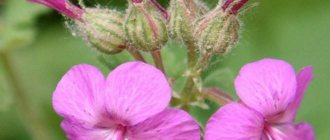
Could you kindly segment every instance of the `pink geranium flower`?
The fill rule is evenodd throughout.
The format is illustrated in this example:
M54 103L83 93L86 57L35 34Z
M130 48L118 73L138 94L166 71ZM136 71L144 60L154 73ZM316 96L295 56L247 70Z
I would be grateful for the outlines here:
M76 6L70 3L69 1L65 0L29 0L29 1L41 4L49 7L56 10L61 13L71 18L76 19L80 19L81 15L83 14L83 10Z
M283 61L274 59L264 59L259 61L245 65L241 70L235 81L235 86L237 93L241 100L239 103L231 103L221 108L212 116L207 125L206 130L206 140L314 140L314 135L312 127L306 123L294 124L294 119L306 88L312 78L312 67L305 67L296 76L293 68L287 63Z
M164 74L152 66L141 62L130 62L121 65L111 72L106 79L99 70L92 66L83 64L75 66L66 73L58 84L53 96L53 104L55 111L64 118L61 126L66 133L68 138L72 140L200 140L199 126L188 113L178 109L169 109L167 107L171 98L171 89Z

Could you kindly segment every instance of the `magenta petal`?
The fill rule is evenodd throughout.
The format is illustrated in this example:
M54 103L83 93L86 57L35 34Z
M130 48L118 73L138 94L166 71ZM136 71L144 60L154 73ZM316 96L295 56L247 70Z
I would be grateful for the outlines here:
M289 122L289 121L293 122L295 118L297 111L300 105L304 95L304 93L311 80L313 79L313 68L310 66L309 66L300 70L300 71L297 75L297 89L294 101L291 103L283 115L283 117L278 121L283 122Z
M301 123L295 126L295 128L294 137L297 139L291 139L294 140L315 140L314 132L312 126L307 123Z
M241 70L235 81L235 87L238 95L243 102L248 106L256 110L261 113L266 117L276 114L285 110L289 104L293 101L296 91L296 78L294 70L291 65L286 62L281 60L271 59L265 59L245 65Z
M285 124L274 126L268 130L269 136L276 140L314 140L315 138L314 134L313 129L308 123L301 123L297 125L291 123L289 124Z
M128 125L134 125L164 110L168 105L171 98L171 88L164 74L158 69L151 65L140 62L129 62L119 66L114 70L110 74L107 80L107 85L106 92L107 92L106 105L108 112L112 118L123 124Z
M261 139L262 134L264 125L264 119L262 115L254 110L250 109L239 103L233 103L226 105L219 109L210 119L207 124L205 134L205 140L257 140Z
M32 2L41 4L47 6L56 10L59 12L60 12L65 15L75 19L79 19L82 14L83 14L83 10L67 1L68 0L28 0Z
M73 122L68 120L64 120L61 124L62 129L64 130L69 140L124 140L125 134L125 129L119 127L109 128L103 129L105 128L97 128L91 127L93 128L87 128L84 126L78 123Z
M96 68L92 66L84 64L80 64L82 65L77 65L70 69L62 78L58 84L54 92L53 97L53 106L56 112L60 115L66 119L75 120L82 123L86 123L86 125L90 125L95 124L100 116L100 112L104 111L104 100L103 102L104 95L102 91L104 87L105 79L102 73Z
M177 109L165 109L164 111L136 125L129 128L128 133L128 139L137 140L200 140L200 135L199 126L189 114L184 111Z

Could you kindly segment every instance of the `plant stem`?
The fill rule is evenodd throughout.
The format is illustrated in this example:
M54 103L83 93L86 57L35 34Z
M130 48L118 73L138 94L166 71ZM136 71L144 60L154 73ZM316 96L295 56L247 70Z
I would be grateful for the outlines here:
M185 43L187 47L187 64L188 68L187 75L187 79L183 89L181 92L182 100L182 109L189 111L189 105L192 100L194 100L194 98L198 92L198 91L194 82L194 78L199 78L199 77L198 73L196 76L194 68L197 62L197 56L195 43L192 41L186 41Z
M182 99L182 108L185 109L187 108L187 111L189 111L189 106L191 102L196 101L197 97L200 96L204 96L200 93L202 93L202 83L200 79L201 73L202 71L208 64L212 55L208 53L203 53L197 62L197 54L195 50L195 45L192 43L186 42L188 49L188 55L187 53L188 59L188 65L187 78L186 83L181 93Z
M20 84L19 80L16 74L10 59L8 52L6 53L1 53L0 51L0 60L7 74L7 79L11 86L12 86L12 90L14 95L15 103L16 104L21 116L25 116L24 117L20 117L24 120L25 125L32 134L34 140L51 140L51 139L50 135L46 132L47 128L42 124L45 124L39 120L41 120L35 113L31 108L26 97L25 96L24 91Z
M140 51L137 50L132 48L128 48L127 50L135 59L136 60L144 62L146 62L146 61L143 56L140 52Z
M161 54L161 51L159 50L155 50L157 51L152 51L151 54L155 64L158 69L160 69L166 76L166 73L163 62Z
M195 71L199 73L204 69L206 68L209 63L210 59L211 59L212 55L211 53L203 53L203 54L198 61L194 68L194 72Z
M193 82L193 77L189 76L187 79L183 89L181 92L182 100L181 98L181 103L182 109L183 109L189 112L189 107L190 103L194 98L195 94L192 92L196 91L194 87L195 87L194 80Z
M187 54L188 68L189 70L193 69L197 61L197 56L196 49L195 45L193 41L188 41L190 42L186 42L187 46Z
M232 97L228 94L222 90L218 88L214 87L212 88L207 88L203 89L202 93L207 97L214 100L220 104L223 105L230 103L234 101Z

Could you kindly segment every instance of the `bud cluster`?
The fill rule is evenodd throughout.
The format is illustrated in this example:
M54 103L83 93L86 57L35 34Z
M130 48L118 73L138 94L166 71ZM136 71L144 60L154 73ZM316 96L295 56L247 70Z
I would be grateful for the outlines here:
M161 54L162 47L168 42L169 38L183 42L187 50L187 70L182 76L186 78L186 82L178 97L179 101L176 105L184 108L188 105L195 105L206 108L206 106L203 102L203 95L198 93L203 93L201 73L208 64L210 58L214 55L224 55L230 51L233 46L237 43L239 36L240 23L237 16L241 7L249 0L220 0L217 6L213 9L209 9L203 2L203 0L171 0L167 9L162 7L156 0L128 0L128 8L124 11L118 11L107 8L89 8L84 6L83 0L79 0L80 7L75 6L67 0L31 0L31 1L46 5L62 13L63 15L72 19L74 33L85 39L92 47L106 54L116 54L126 50L137 60L147 62L141 51L150 53L157 68L166 74L164 65Z
M43 4L57 10L74 21L77 33L82 37L90 44L98 50L107 54L115 54L120 52L125 49L130 48L150 52L159 51L168 40L168 35L173 39L182 41L190 46L190 53L192 49L197 50L202 54L206 54L210 55L217 54L227 54L238 40L239 31L240 25L236 16L241 7L249 0L220 0L218 5L214 9L210 10L201 0L170 0L168 10L164 8L155 0L128 0L129 5L127 11L117 11L106 8L86 8L83 4L82 0L79 1L81 8L72 4L67 0L55 0L55 2L48 0L30 0L33 2Z

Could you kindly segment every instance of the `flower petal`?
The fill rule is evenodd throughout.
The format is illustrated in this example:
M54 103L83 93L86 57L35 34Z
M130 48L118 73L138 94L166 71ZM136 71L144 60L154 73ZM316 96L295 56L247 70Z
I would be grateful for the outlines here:
M296 88L297 84L294 70L291 65L286 62L281 60L271 59L264 59L262 60L245 65L241 70L235 81L235 87L238 95L245 104L261 113L266 117L276 114L283 111L287 108L288 104L292 102L294 98L296 92Z
M167 109L162 112L136 125L129 128L128 133L128 135L129 139L140 140L147 140L145 139L152 140L200 140L200 135L199 126L189 114L184 111L177 109Z
M109 94L106 99L108 104L106 106L111 118L123 124L128 125L134 125L164 110L168 105L171 98L171 88L164 74L159 70L151 65L140 62L129 62L119 66L113 71L110 74L107 80L107 90L106 90Z
M60 12L65 15L75 19L79 19L82 14L83 14L83 10L67 1L68 0L28 0L32 2L41 4L47 6Z
M280 121L283 122L289 122L289 121L293 122L295 118L297 112L303 98L305 90L307 89L307 87L312 79L313 79L313 68L310 66L309 66L300 70L300 71L297 75L297 89L294 101L288 107Z
M124 139L125 135L125 129L118 127L112 128L114 129L109 128L103 129L105 128L87 128L84 126L80 124L73 121L65 120L61 123L61 124L62 129L64 130L68 138L68 139L73 140L119 140Z
M100 91L103 89L103 84L105 83L105 79L102 73L96 68L92 66L84 64L80 64L82 65L77 65L70 69L62 78L58 84L54 92L53 97L53 106L55 110L58 114L66 119L74 120L78 121L82 123L89 123L90 125L95 124L97 120L100 116L100 113L106 111L102 108L104 107L103 94L104 93Z
M295 130L293 134L294 134L293 136L295 137L292 137L297 139L291 139L294 140L315 140L314 132L312 126L310 124L306 123L301 123L295 126Z
M262 134L264 125L264 119L262 115L254 110L250 109L239 103L233 103L226 105L219 109L210 119L207 124L205 134L205 140L256 140L261 139Z
M301 123L297 125L291 123L289 124L282 124L275 126L271 127L268 131L269 136L273 139L277 140L314 140L315 138L314 134L313 129L308 123Z

